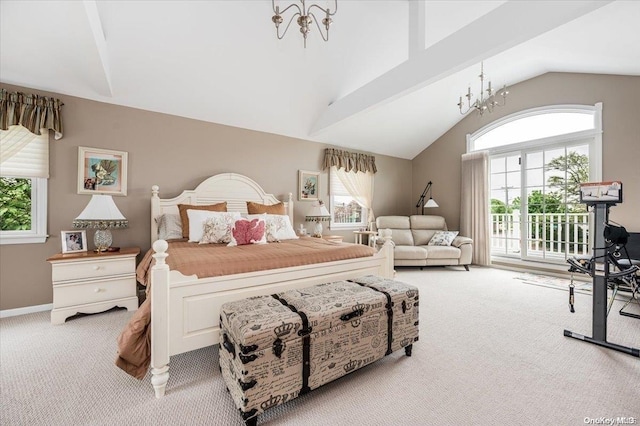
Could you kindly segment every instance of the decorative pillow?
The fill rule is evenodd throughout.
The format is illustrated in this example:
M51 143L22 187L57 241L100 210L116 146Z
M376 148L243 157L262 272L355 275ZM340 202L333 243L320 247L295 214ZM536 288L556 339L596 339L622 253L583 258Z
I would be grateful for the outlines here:
M280 241L299 238L296 234L291 224L289 216L285 215L259 214L261 215L247 215L248 219L253 219L257 218L265 220L266 226L266 238L268 242L278 242Z
M210 229L206 243L229 243L231 239L231 230L236 220L240 219L240 214L236 212L215 212L203 210L193 210L189 209L187 212L189 219L189 242L201 242L205 239L206 223L210 222L215 229Z
M180 204L178 205L182 227L182 238L189 238L189 218L187 214L187 210L203 210L219 212L227 212L227 202L217 204L209 205L196 205Z
M236 221L232 230L231 240L228 245L229 246L256 244L267 244L265 228L265 221L261 219L256 218L252 220L241 219Z
M283 202L271 205L268 205L252 202L247 201L247 209L249 214L263 214L263 213L279 215L287 215L284 204Z
M437 231L429 241L427 245L432 246L450 246L452 242L459 232L457 231Z
M179 214L161 214L156 220L158 227L158 238L165 240L175 239L179 239L183 238L182 233L182 226Z

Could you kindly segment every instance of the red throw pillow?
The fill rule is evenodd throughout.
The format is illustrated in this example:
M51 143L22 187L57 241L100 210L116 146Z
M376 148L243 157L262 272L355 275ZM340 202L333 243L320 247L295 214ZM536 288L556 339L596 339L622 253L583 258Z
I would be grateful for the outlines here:
M266 242L265 237L265 220L254 219L252 220L237 220L232 231L233 238L235 241L236 245L258 244ZM233 241L230 245L232 245Z

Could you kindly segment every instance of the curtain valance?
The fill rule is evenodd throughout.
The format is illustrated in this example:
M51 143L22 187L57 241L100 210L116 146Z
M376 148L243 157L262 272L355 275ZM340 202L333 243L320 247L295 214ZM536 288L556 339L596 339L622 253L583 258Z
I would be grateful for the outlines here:
M63 135L63 129L60 108L63 104L59 99L52 98L31 94L27 94L19 92L9 92L5 89L0 89L0 129L8 130L11 125L20 125L24 127L34 134L41 135L41 129L52 130L55 132L55 140L61 139Z
M346 172L354 171L355 172L367 172L376 173L377 169L375 163L375 156L358 153L353 153L341 150L327 148L325 151L325 155L323 169L328 169L333 166L335 166L339 169L344 168Z

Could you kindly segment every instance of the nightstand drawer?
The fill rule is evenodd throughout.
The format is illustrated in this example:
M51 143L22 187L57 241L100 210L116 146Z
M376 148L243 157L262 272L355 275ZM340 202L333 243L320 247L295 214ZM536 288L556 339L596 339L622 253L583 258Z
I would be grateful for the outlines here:
M62 281L68 281L86 279L93 279L106 276L114 276L134 273L135 269L135 257L124 259L110 259L98 260L94 259L83 261L77 261L70 263L57 263L52 266L52 281L56 284Z
M83 304L93 303L136 296L136 281L134 277L117 279L101 280L84 283L58 285L53 288L55 304L55 308L60 308Z

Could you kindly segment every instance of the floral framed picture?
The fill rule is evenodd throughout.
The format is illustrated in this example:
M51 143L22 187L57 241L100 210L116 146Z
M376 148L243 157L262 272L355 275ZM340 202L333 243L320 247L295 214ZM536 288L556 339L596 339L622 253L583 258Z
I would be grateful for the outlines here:
M72 231L61 231L62 253L87 252L87 247L86 230L74 230Z
M90 194L127 195L127 152L85 147L79 147L78 156L78 171L77 194Z
M298 199L301 201L317 201L319 198L319 180L320 172L309 171L299 170L299 190Z

